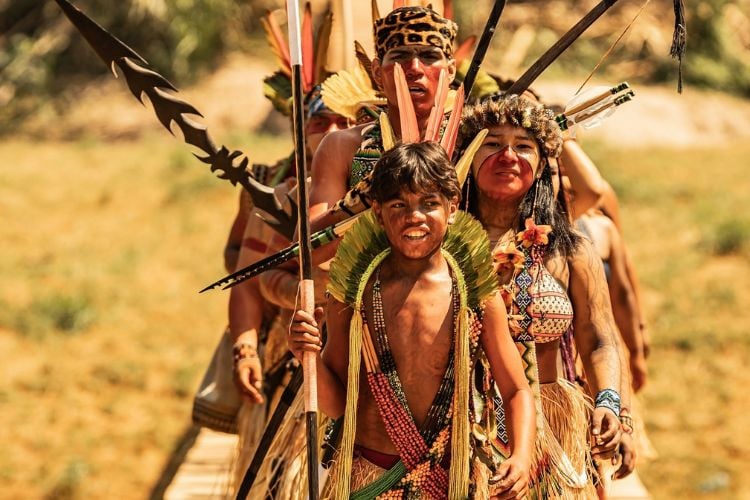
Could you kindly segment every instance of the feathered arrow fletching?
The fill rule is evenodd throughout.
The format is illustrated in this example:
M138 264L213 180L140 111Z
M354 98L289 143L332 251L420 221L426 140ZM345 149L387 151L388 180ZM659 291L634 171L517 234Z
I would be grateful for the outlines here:
M273 189L258 182L247 170L248 160L241 151L230 151L224 146L217 148L211 139L205 126L189 119L189 115L203 116L195 107L180 99L170 92L178 91L164 76L144 67L148 65L147 61L66 0L55 0L68 18L99 56L110 68L117 78L115 67L119 68L132 94L143 104L143 95L147 96L160 123L171 133L173 124L177 125L183 135L184 142L199 148L206 156L194 155L209 166L211 170L220 178L229 181L234 185L241 184L249 193L255 205L275 220L267 221L275 230L291 240L296 226L296 216L287 214L282 208L275 195Z

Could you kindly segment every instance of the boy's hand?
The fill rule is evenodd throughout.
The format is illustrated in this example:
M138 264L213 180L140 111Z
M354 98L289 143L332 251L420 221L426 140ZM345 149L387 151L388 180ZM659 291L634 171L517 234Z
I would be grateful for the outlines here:
M235 365L235 382L239 390L242 397L251 403L259 404L263 402L262 387L263 376L261 363L259 357L257 356L243 359Z
M323 311L322 307L315 308L315 317L302 310L298 310L295 312L288 336L288 345L289 349L296 358L301 361L304 352L313 352L317 354L321 351L322 344L318 327L318 321L322 319Z
M591 449L592 455L600 459L611 458L616 451L621 439L621 424L614 412L607 408L602 407L598 407L594 409L592 417L592 423L591 427L595 445Z
M529 464L525 461L521 460L516 456L512 456L501 464L496 473L489 481L490 499L494 500L512 500L524 498L528 494L529 472Z

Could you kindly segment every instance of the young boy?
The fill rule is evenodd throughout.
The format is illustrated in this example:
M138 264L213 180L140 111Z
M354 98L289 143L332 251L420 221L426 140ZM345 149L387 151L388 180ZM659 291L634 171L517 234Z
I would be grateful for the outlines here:
M344 415L343 439L324 496L334 498L521 498L526 494L535 428L534 398L524 376L521 360L509 334L506 313L497 291L486 234L477 221L457 210L460 190L455 171L439 144L427 142L399 145L382 156L374 170L372 192L373 210L346 235L331 266L327 318L328 340L318 359L318 394L320 408L333 419ZM510 440L510 457L501 463L492 463L490 448L494 426L491 396L477 393L475 371L479 365L488 366L504 402ZM315 319L303 311L297 311L290 331L289 348L300 359L304 351L321 352L318 309ZM366 380L360 381L360 365L364 360Z

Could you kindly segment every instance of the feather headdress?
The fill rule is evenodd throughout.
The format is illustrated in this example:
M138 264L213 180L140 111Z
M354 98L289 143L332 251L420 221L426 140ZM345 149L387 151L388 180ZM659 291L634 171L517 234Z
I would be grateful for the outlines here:
M311 91L329 75L326 69L326 59L333 20L333 16L330 10L326 12L320 25L317 29L317 38L313 36L314 31L312 11L310 2L306 2L302 19L302 35L301 44L303 65L302 86L303 93L307 94ZM264 94L272 103L275 109L286 116L291 116L291 100L292 96L291 73L291 65L289 47L276 18L273 11L269 11L260 20L266 35L267 40L278 61L279 69L272 75L264 79Z
M445 151L448 158L452 158L455 148L464 105L464 97L463 86L456 91L451 114L443 128L443 124L449 92L446 69L441 71L434 105L429 116L424 135L419 130L416 116L409 92L408 84L400 64L396 63L394 73L395 84L399 109L399 122L401 134L400 143L408 143L426 141L439 142ZM486 128L478 131L464 153L455 163L459 182L462 186L466 178L474 156L488 132ZM387 114L382 112L380 116L381 131L384 149L388 150L394 147L397 142Z

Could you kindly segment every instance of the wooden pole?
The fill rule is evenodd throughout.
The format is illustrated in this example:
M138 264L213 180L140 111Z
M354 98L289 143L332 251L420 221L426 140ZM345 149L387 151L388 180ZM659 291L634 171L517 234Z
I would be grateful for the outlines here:
M467 100L470 94L479 69L485 57L488 48L494 35L496 28L505 6L506 0L496 0L479 41L463 82L464 92Z
M287 0L289 42L292 71L293 103L293 123L297 188L298 231L300 250L299 256L300 270L300 280L299 291L301 308L312 315L314 311L314 285L312 277L312 262L308 208L309 200L307 192L306 152L304 130L304 116L302 82L302 63L300 25L300 12L298 0ZM316 360L317 356L313 353L305 353L302 360L305 415L306 419L306 431L308 486L308 499L313 500L319 499L318 468L318 417Z

